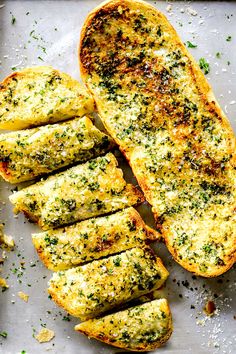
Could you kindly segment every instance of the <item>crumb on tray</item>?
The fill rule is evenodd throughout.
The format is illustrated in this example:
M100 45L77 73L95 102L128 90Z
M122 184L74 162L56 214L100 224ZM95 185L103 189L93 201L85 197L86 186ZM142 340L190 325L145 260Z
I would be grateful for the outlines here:
M13 238L10 236L5 235L3 231L3 226L4 225L0 224L0 245L10 250L14 248L15 244Z
M3 291L9 288L9 286L4 278L0 278L0 287L1 287Z
M46 328L44 328L35 336L36 340L38 340L39 343L49 342L51 340L55 337L55 335L54 331L51 330Z
M19 299L20 297L23 301L28 302L29 297L30 296L25 293L21 291L19 291L18 293Z
M196 10L190 7L189 6L186 10L189 15L193 16L197 16L197 14L198 14Z
M207 302L204 308L204 312L209 316L213 316L215 312L216 308L215 303L211 300L207 301Z

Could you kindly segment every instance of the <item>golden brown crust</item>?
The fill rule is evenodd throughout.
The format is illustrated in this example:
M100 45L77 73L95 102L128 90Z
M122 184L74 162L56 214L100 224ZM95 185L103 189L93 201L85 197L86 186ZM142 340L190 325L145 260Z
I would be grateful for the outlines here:
M39 257L44 265L49 269L50 269L50 263L49 259L45 254L43 251L44 250L40 247L37 247L36 250ZM32 241L35 247L34 239L32 239Z
M79 49L81 76L95 99L98 111L106 128L120 147L121 151L127 158L148 202L152 205L158 227L161 229L168 248L177 262L187 269L201 276L210 277L220 275L229 269L235 261L235 191L234 182L236 156L235 151L235 139L229 122L216 100L209 84L195 61L163 14L150 5L142 1L115 0L104 2L89 14L82 29ZM121 119L120 129L113 119L117 112L118 105L113 95L114 89L120 100L122 96L131 93L130 99L121 103L123 107L132 101L133 86L128 82L132 78L147 85L133 92L149 97L149 117L144 112L143 124L149 123L146 117L153 119L152 123L169 129L169 140L177 145L171 150L175 158L172 163L174 175L171 179L182 180L188 177L187 185L191 185L191 177L195 184L189 194L198 195L200 199L194 204L202 208L208 208L199 222L201 245L195 235L190 233L194 246L189 260L183 244L181 250L175 245L181 242L173 231L172 225L180 226L178 220L171 215L163 224L163 215L177 207L175 202L171 207L161 204L161 193L156 195L151 182L155 175L145 173L144 163L148 158L140 147L142 141L137 144L136 127L123 138L121 134L126 121ZM170 104L165 93L172 88L175 78L169 74L160 82L161 74L170 73L170 64L163 64L167 71L163 71L153 54L154 49L161 52L162 48L157 39L152 48L145 45L141 38L150 39L153 34L152 29L159 24L162 26L162 35L167 38L167 45L164 49L176 56L172 68L177 67L177 75L181 67L186 67L187 74L182 79L186 81L185 86L193 91L183 91L189 102L197 105L183 109L177 93L173 92L173 97L181 106ZM113 42L118 54L109 61L108 53L112 50ZM132 27L135 23L143 29L142 38ZM201 261L192 262L196 249L200 256ZM104 18L111 26L110 32L103 28ZM162 123L159 113L155 113L155 101L164 118ZM140 42L147 51L144 55L137 49ZM191 119L202 112L202 117L195 124ZM136 23L137 16L146 15L141 26L138 19ZM177 150L182 144L185 150L182 157ZM183 173L177 168L184 161ZM191 214L193 209L188 206L185 213ZM108 62L110 71L104 71L104 66ZM101 66L97 60L100 54L103 59ZM163 60L164 54L157 54L158 60ZM219 148L215 146L214 139L219 139ZM184 211L179 213L179 218L184 220ZM162 82L162 92L157 84ZM181 86L181 78L175 82ZM96 53L92 51L95 42ZM203 221L207 225L204 232ZM107 74L110 79L103 80ZM189 197L188 203L195 198ZM196 209L196 214L200 215L200 211ZM221 225L217 232L217 223ZM114 75L109 74L114 68ZM202 200L207 206L202 207ZM139 156L143 153L143 161ZM231 225L227 217L232 219ZM143 113L145 107L142 102ZM156 77L152 79L153 72ZM163 173L159 171L159 177ZM216 212L217 202L219 206Z
M167 334L161 339L159 343L157 343L149 344L148 346L142 345L144 346L139 346L134 349L127 348L127 347L123 345L116 342L116 344L113 343L109 338L104 336L102 339L95 337L94 338L100 341L109 345L111 345L118 348L125 349L132 352L141 352L154 351L154 350L159 348L165 344L169 339L172 333L172 328L170 328ZM83 334L89 337L92 337L90 332L85 331L87 330L79 329L78 331Z
M11 179L11 174L9 170L8 169L8 162L0 162L0 175L7 181Z

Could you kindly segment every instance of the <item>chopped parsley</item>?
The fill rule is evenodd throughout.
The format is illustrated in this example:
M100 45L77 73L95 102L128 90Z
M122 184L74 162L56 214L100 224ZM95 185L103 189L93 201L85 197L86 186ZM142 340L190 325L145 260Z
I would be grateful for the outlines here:
M232 36L229 35L226 39L227 42L230 42L232 40Z
M220 59L222 54L219 52L216 53L216 58Z
M14 15L12 13L11 23L13 26L16 22L16 19Z
M38 49L39 48L44 52L42 53L48 54L46 52L46 48L40 45L38 45Z
M213 249L211 244L205 244L202 248L206 254L208 254L212 253Z
M121 261L121 257L117 256L113 261L114 265L118 267L119 266L120 266Z
M49 236L45 236L45 238L44 239L47 245L47 246L52 245L57 245L58 241L58 238L54 237L55 238L50 238Z
M178 246L180 246L185 245L186 241L187 243L188 237L186 233L182 233L178 238L177 242Z
M93 182L89 184L88 183L88 187L90 191L94 191L99 189L100 186L98 182Z
M192 43L189 41L186 42L188 48L197 48L197 45Z
M1 333L0 331L0 336L4 338L7 338L8 334L6 331L2 331Z
M199 61L199 65L200 67L203 71L205 75L209 73L210 71L210 66L208 62L207 62L205 58L200 58Z
M70 322L71 320L68 314L67 316L63 316L62 320L65 321L66 321Z

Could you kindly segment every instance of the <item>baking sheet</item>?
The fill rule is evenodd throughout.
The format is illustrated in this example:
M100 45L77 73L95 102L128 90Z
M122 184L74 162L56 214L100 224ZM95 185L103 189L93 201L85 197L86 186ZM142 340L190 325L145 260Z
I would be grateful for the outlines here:
M47 353L90 354L98 354L117 353L121 351L85 337L74 332L73 327L78 321L65 313L49 299L46 291L47 282L51 275L39 261L31 242L31 232L40 231L37 227L27 222L21 215L14 219L8 197L14 187L1 181L0 185L1 215L0 220L5 223L5 233L14 236L16 244L15 251L8 254L8 259L4 265L3 275L8 278L9 289L0 294L0 332L7 331L7 339L0 336L0 353L15 354L25 350L27 354ZM77 47L81 26L88 12L102 1L0 1L0 80L13 70L26 66L49 64L70 74L79 80L79 71L77 61ZM174 332L167 345L156 352L174 354L211 354L224 354L236 353L235 324L236 307L235 294L235 268L215 279L196 278L176 264L166 250L165 245L156 245L157 254L161 255L170 273L167 285L163 292L170 302L174 320ZM210 62L210 73L207 77L211 84L218 100L236 131L236 2L201 1L197 2L179 2L149 1L165 13L170 21L177 30L184 42L189 41L197 45L191 52L197 60L202 56ZM39 344L33 336L44 326L55 331L55 338L49 343ZM202 310L206 301L213 299L217 308L215 316L207 317ZM148 223L152 224L153 219L147 206L139 208ZM126 178L136 183L128 167L119 159L124 169ZM23 291L29 295L28 303L23 302L17 295L18 291ZM23 268L20 262L25 262Z

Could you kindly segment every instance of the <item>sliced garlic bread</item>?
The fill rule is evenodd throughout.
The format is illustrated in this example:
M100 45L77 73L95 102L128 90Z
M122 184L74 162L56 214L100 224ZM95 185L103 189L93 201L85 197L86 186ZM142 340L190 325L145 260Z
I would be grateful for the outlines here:
M122 171L117 166L117 160L111 152L103 156L89 161L84 164L75 166L61 173L48 177L45 181L41 181L11 195L9 198L11 202L15 207L14 212L22 211L31 220L38 223L44 230L59 227L66 224L115 211L139 203L143 201L143 195L132 185L125 182Z
M97 259L123 251L138 246L145 246L148 242L157 240L159 236L157 232L146 225L137 211L132 207L130 207L111 215L94 218L77 223L64 228L48 231L32 235L33 243L43 263L51 270L56 271L68 269L76 265L82 264L92 260Z
M38 176L49 173L73 163L83 162L105 153L113 147L112 141L108 136L97 129L88 117L83 117L56 124L43 126L41 127L3 134L0 134L0 175L7 181L11 183L17 183L30 180Z
M127 158L138 181L148 201L152 206L158 226L164 237L168 248L177 262L190 271L202 276L209 277L216 276L228 270L235 261L236 229L236 191L235 187L236 173L235 139L228 120L218 104L207 81L193 58L189 53L173 28L162 13L144 1L115 0L104 3L90 13L83 27L79 51L82 78L95 99L99 114L108 131L116 141Z
M166 299L158 299L144 304L129 308L125 310L113 313L100 318L91 319L87 321L75 326L75 330L81 332L89 337L126 350L143 352L144 351L151 351L163 345L169 338L172 332L172 319L170 310Z
M35 66L13 73L4 79L0 86L0 129L17 130L64 120L76 116L81 116L87 113L93 112L94 108L94 102L92 98L83 86L67 74L61 72L49 66Z
M118 255L111 256L105 259L97 260L81 266L67 270L58 272L54 274L49 283L49 287L48 291L52 298L58 305L62 307L70 314L83 320L95 317L122 304L138 297L162 286L168 276L168 272L160 260L148 246L144 248L135 248L126 251Z

